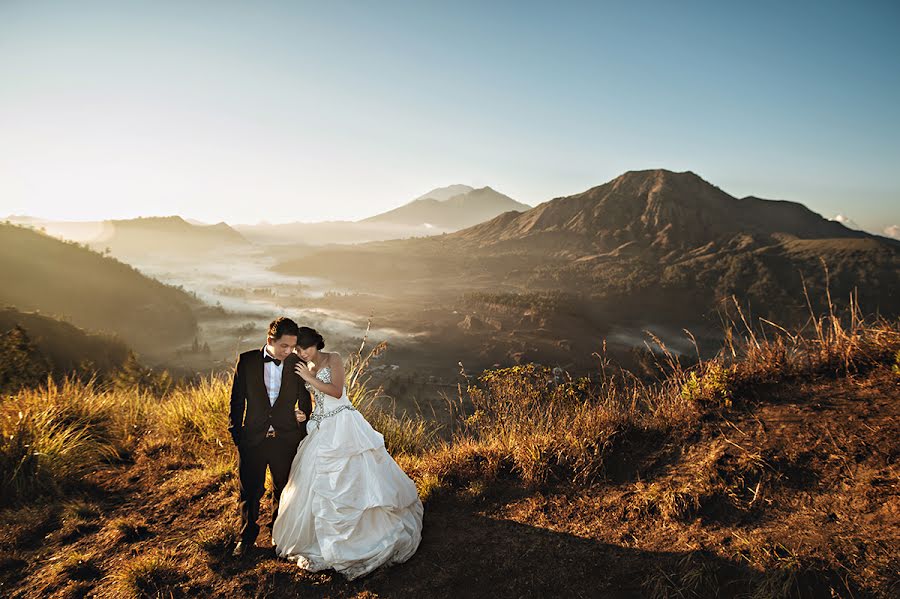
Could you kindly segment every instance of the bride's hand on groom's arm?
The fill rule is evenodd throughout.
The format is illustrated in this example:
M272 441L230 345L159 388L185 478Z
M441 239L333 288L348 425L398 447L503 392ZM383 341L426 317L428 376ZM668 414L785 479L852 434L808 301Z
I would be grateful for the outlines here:
M310 371L306 363L302 362L298 362L295 368L295 373L299 376L305 381L312 383L314 377Z

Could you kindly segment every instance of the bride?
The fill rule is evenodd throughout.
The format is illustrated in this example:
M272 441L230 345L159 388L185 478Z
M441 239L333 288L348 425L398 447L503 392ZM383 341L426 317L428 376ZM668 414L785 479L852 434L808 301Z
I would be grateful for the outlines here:
M340 355L333 352L323 352L324 340L313 328L299 327L297 350L302 360L296 367L296 373L307 382L307 386L314 395L315 406L307 426L308 435L299 447L292 463L289 480L282 492L278 516L271 532L277 555L297 562L300 567L311 572L332 568L351 580L368 573L380 566L404 562L414 554L421 540L423 509L413 482L386 452L383 436L375 431L349 400L344 383L345 374Z

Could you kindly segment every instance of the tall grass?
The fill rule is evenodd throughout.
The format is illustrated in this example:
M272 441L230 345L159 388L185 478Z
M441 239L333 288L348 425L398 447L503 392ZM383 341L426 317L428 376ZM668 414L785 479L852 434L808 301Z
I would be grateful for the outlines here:
M620 438L641 431L662 434L693 430L705 412L730 409L748 387L798 376L838 376L900 361L900 322L864 318L852 297L849 310L841 316L833 309L794 332L761 318L752 323L735 301L736 315L725 327L725 344L714 358L686 366L658 339L650 335L661 376L648 382L612 365L600 351L596 375L575 380L535 364L488 371L460 390L451 437L440 438L438 426L420 415L395 414L381 388L374 386L368 373L372 362L387 348L384 343L367 350L365 340L346 362L348 394L352 402L384 436L387 449L416 477L424 496L444 486L463 486L508 475L535 486L559 479L586 485L604 475L610 451ZM153 447L170 447L176 439L181 453L188 452L205 464L211 478L221 482L232 457L223 458L222 447L231 442L227 435L230 388L227 376L213 376L196 383L178 386L160 395L138 389L103 388L94 381L49 382L39 389L21 391L0 399L0 502L9 503L38 492L61 493L78 482L99 463L125 458L148 433Z
M98 462L115 460L126 456L138 436L149 404L141 393L126 393L100 389L93 380L83 382L72 378L58 383L49 378L46 386L36 389L24 389L0 399L0 503L9 503L19 497L43 493L61 493L95 468Z
M529 483L542 482L555 466L559 474L581 481L596 477L602 466L602 455L614 436L634 415L634 407L623 399L614 381L608 380L606 384L596 385L588 378L561 380L547 367L531 364L485 372L479 379L480 385L470 385L467 390L473 412L464 420L460 437L495 448L507 456L513 468Z
M179 387L163 397L159 403L154 415L157 420L155 424L166 437L217 444L232 441L227 430L229 422L228 416L230 405L230 379L225 376L210 376L193 385Z
M735 363L739 377L748 382L760 382L792 376L810 374L842 375L862 371L873 365L888 362L900 346L900 333L897 322L880 317L865 318L854 295L850 296L847 309L841 315L833 306L828 295L829 309L827 314L817 316L811 313L806 325L797 331L790 331L761 317L756 325L751 324L733 297L739 321L732 320L726 328L726 342L721 359Z
M712 360L698 360L688 367L656 337L649 334L660 377L648 382L610 364L603 352L597 354L600 372L592 378L562 380L549 369L534 364L485 372L459 396L461 426L452 441L442 443L419 460L407 463L430 494L443 486L464 486L474 479L495 478L508 471L529 485L540 485L551 479L587 484L604 474L610 450L618 437L641 431L672 435L680 430L687 437L705 413L728 410L753 386L803 376L844 376L878 366L900 368L900 322L877 318L864 318L853 296L846 311L840 315L832 306L824 316L811 316L806 326L793 332L762 318L752 323L735 300L736 316L726 325L724 346Z
M404 454L418 455L433 445L437 436L438 428L432 423L420 417L414 418L406 414L397 415L386 405L391 399L383 394L383 388L374 386L368 373L371 362L387 349L387 342L381 342L366 352L366 345L368 337L368 325L366 333L357 351L349 355L345 365L347 393L351 402L384 437L387 450L395 455Z

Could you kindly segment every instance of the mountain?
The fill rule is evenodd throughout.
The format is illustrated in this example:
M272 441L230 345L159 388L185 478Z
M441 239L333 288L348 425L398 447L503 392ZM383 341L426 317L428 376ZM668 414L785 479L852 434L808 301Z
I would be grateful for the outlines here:
M213 225L200 224L188 221L178 216L160 217L142 217L134 219L95 221L57 221L21 216L11 216L6 221L45 232L58 238L87 244L98 251L108 251L115 256L128 259L145 257L150 254L182 256L190 254L216 252L249 247L249 242L239 232L223 222Z
M507 212L478 225L441 236L327 249L276 265L275 270L285 274L326 277L347 288L391 296L399 321L423 310L430 310L429 322L445 321L495 323L490 335L471 333L483 344L506 336L509 343L541 348L564 339L585 339L585 352L596 351L596 338L628 322L627 337L640 337L645 326L658 329L692 323L721 332L718 312L733 306L732 295L753 308L753 315L784 323L800 322L809 316L806 294L815 313L827 310L827 287L835 304L847 304L852 293L864 311L891 317L900 315L900 242L849 228L824 218L799 203L748 197L737 199L693 173L650 170L629 172L580 194L552 199L522 213Z
M572 196L553 199L521 214L505 214L454 235L456 239L481 245L516 244L545 252L547 245L581 253L609 252L628 244L641 248L663 251L682 250L731 241L736 237L751 238L760 243L774 240L777 233L797 238L870 237L867 233L850 229L837 222L825 219L799 203L761 199L755 197L735 198L691 172L677 173L665 170L630 171L609 182Z
M432 236L455 231L492 218L504 212L527 210L530 206L518 202L488 187L477 189L464 185L453 185L435 189L396 209L358 221L336 221L309 223L299 222L280 224L261 223L254 225L236 225L235 229L252 243L274 245L297 245L355 244L398 239Z
M529 210L530 206L516 201L511 198L488 187L472 189L450 196L450 192L466 186L454 186L435 190L400 207L360 221L364 223L387 223L399 225L418 226L425 224L431 227L446 230L455 230L471 226L507 212Z
M180 289L167 286L143 275L132 267L108 256L104 256L73 242L64 242L33 230L12 225L0 224L0 282L0 305L12 306L22 311L39 311L45 315L52 315L87 330L118 335L139 351L150 350L191 339L196 334L197 324L191 307L198 301Z
M822 308L826 283L842 302L853 292L868 310L900 315L900 242L852 229L815 213L799 203L748 197L737 199L691 172L679 173L664 170L630 171L607 183L578 194L548 201L523 214L503 214L485 223L445 236L448 244L456 243L472 252L496 256L505 253L530 255L548 264L555 258L564 261L546 281L585 289L585 282L596 293L648 301L657 292L666 291L665 304L714 308L717 302L734 294L776 317L798 317L805 308L803 285L809 285L815 307ZM532 284L541 284L535 272L528 274ZM651 300L646 306L660 307Z
M88 242L94 247L100 249L108 247L115 256L141 256L149 254L163 254L181 256L203 253L217 253L228 250L248 248L250 244L239 232L223 222L212 225L193 225L177 215L167 217L146 217L124 220L111 220L103 221L103 229L101 234Z
M448 200L453 197L473 191L475 189L465 184L456 184L448 186L434 189L414 199L413 201L428 199L428 198L440 201Z

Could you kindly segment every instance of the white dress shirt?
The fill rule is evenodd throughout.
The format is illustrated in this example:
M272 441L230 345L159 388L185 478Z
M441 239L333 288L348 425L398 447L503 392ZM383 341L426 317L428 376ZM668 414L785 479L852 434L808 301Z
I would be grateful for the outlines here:
M281 384L284 362L282 361L277 365L271 361L266 361L264 364L264 379L271 407L273 406L280 392ZM274 358L268 351L266 347L262 348L264 356L268 355ZM275 431L270 425L269 432Z

